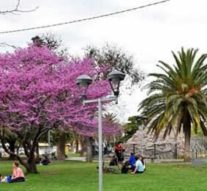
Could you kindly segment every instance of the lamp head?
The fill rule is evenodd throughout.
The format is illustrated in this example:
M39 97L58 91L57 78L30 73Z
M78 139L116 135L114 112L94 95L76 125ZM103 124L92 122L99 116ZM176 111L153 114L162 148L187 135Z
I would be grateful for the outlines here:
M84 74L79 76L78 76L76 80L76 84L81 88L83 88L82 91L83 91L81 97L81 99L85 100L87 98L86 93L87 90L89 85L92 83L92 78L89 76Z
M78 86L87 88L92 82L92 78L89 76L84 74L79 76L78 76L76 80L76 83Z
M125 76L125 74L117 70L113 69L112 72L109 73L107 78L108 78L110 85L115 96L118 96L119 94L119 92L120 82L124 80Z

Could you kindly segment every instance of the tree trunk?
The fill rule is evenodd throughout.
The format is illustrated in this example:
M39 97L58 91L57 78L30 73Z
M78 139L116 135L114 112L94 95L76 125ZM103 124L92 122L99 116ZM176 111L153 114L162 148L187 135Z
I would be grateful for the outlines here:
M86 155L86 161L88 162L92 162L93 158L92 157L92 150L93 138L91 137L86 137L87 147L87 148L86 152L87 150Z
M31 144L26 144L26 142L24 142L23 146L25 153L27 157L28 158L26 162L21 159L21 160L18 161L26 168L28 174L29 173L38 173L36 163L36 158L35 156L38 143L38 142L35 141ZM20 160L20 157L19 158Z
M36 147L35 151L36 149L35 154L36 152L36 158L40 158L39 149L39 143L37 143Z
M36 164L35 156L34 156L29 159L31 160L28 160L27 165L24 167L26 167L27 173L38 173L37 167Z
M21 158L18 154L13 152L6 146L5 142L4 137L1 138L2 146L3 148L5 152L6 152L10 155L13 155L14 158L18 160L20 164L24 166L26 169L27 173L38 173L35 161L34 149L33 151L30 147L30 152L28 157L27 155L28 159L27 161L26 161Z
M75 148L76 146L75 151L77 153L79 153L79 138L76 138L75 143Z
M84 137L80 137L80 143L81 147L80 152L80 156L83 157L85 152L86 152L86 148L87 150L86 145L86 141Z
M191 161L190 143L191 135L191 123L190 116L188 113L185 117L183 127L185 140L184 157L184 161L187 162Z
M65 150L66 136L64 132L60 132L59 134L59 138L57 144L57 160L65 160Z
M185 132L185 144L184 157L184 161L187 162L191 161L190 148L190 139L191 137L190 128L188 132Z
M16 140L10 140L8 141L7 139L7 141L9 144L9 150L13 153L15 153L15 146ZM9 155L9 160L15 160L15 156L12 154Z

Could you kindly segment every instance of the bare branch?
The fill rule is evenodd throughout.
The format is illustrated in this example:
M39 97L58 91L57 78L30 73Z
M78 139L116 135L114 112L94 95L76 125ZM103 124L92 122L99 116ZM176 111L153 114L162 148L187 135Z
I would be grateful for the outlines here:
M17 0L17 1L16 5L14 9L8 10L0 11L0 14L4 15L7 14L14 14L21 13L32 12L38 9L40 7L36 7L33 9L24 10L20 9L20 6L21 0Z
M19 48L17 46L8 44L9 43L3 42L1 44L0 42L0 47L5 46L7 46L14 49Z

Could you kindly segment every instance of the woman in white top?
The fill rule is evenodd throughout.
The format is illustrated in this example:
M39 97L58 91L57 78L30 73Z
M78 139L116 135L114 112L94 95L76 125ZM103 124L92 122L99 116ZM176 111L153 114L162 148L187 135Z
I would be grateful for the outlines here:
M137 156L139 157L136 157L135 169L134 170L132 173L133 174L139 173L143 173L145 170L145 166L144 161L141 155Z

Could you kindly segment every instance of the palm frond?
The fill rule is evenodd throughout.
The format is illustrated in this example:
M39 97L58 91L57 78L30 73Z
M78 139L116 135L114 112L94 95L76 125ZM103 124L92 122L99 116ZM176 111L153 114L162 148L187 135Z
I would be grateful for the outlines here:
M189 128L195 128L195 130L202 129L203 133L207 136L207 126L206 128L207 120L207 65L204 63L207 57L207 54L204 54L197 58L198 49L186 49L182 48L178 53L172 52L173 57L175 62L173 66L163 61L159 61L158 67L161 69L162 73L151 73L149 76L155 79L147 85L148 93L148 97L142 101L138 109L144 115L148 117L148 122L149 132L153 132L156 137L159 136L160 132L164 130L163 136L165 137L175 128L178 134L183 128L184 131ZM185 123L187 119L189 123ZM186 124L190 124L188 128Z

